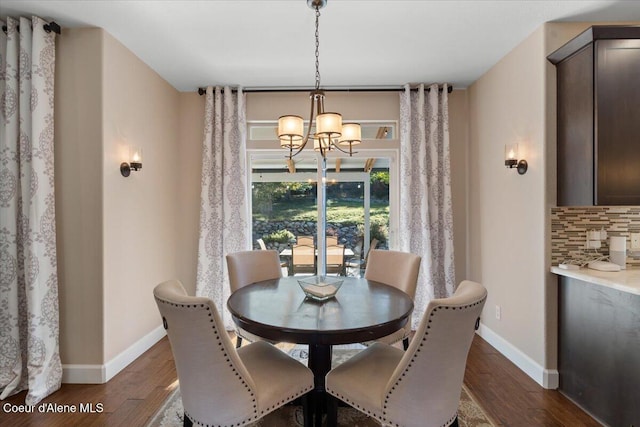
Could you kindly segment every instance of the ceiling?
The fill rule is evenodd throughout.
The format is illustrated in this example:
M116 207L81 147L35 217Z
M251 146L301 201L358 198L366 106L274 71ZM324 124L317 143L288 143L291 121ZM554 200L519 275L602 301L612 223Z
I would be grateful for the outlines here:
M451 83L457 88L467 87L545 21L593 21L640 20L640 1L565 1L525 0L476 1L329 0L320 17L320 69L323 88L371 88L396 87L409 83ZM1 0L0 16L35 15L54 20L64 28L90 26L103 28L131 50L179 91L192 91L207 85L238 85L248 88L308 88L314 86L314 11L302 0L173 1L169 0L65 0Z

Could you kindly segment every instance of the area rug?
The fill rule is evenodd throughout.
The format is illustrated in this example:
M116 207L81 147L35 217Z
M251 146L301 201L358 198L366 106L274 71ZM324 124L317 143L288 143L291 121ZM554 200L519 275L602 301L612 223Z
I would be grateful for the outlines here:
M146 427L183 427L183 407L179 388L175 389ZM494 427L494 425L480 407L471 396L467 389L463 385L458 413L458 419L460 427ZM303 427L303 415L301 406L287 405L264 417L249 426L253 427ZM381 426L377 421L352 408L340 406L338 410L338 425L346 427L376 427ZM336 346L333 350L332 364L334 367L347 360L362 349L358 344L354 346ZM306 365L308 354L305 348L301 346L292 346L281 349Z

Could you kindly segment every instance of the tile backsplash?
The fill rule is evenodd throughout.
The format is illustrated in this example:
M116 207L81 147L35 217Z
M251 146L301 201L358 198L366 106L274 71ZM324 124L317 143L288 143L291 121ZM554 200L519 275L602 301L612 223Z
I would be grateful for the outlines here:
M587 230L606 230L608 235L623 236L627 237L627 249L629 246L630 232L640 232L640 206L601 206L599 207L557 207L551 209L551 249L552 265L556 265L565 260L571 259L573 254L583 251L585 247L586 236ZM627 251L627 266L640 267L640 257L631 257ZM608 239L602 242L602 247L597 251L605 255L609 254Z

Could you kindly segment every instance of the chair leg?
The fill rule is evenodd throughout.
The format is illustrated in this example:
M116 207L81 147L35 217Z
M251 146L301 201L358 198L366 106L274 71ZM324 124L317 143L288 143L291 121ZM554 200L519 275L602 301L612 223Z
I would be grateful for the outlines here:
M450 426L451 427L459 427L458 419L457 415L456 417Z
M409 338L407 337L406 336L403 340L403 347L405 351L408 349L409 345Z
M236 349L241 347L242 343L242 338L240 336L236 336Z
M183 413L183 427L193 427L193 424L191 420Z

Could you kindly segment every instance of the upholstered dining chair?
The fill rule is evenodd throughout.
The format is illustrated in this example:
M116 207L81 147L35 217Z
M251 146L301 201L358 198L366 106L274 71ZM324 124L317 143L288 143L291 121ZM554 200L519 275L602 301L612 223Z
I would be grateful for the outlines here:
M376 281L392 286L404 292L414 300L415 297L418 275L420 267L421 257L411 253L387 250L371 250L369 253L366 270L364 275L365 279ZM408 349L411 330L411 316L404 327L390 335L376 340L388 344L392 344L402 340L404 349Z
M282 271L278 252L274 250L261 250L259 251L244 251L228 254L226 259L229 276L230 289L232 293L241 288L249 284L282 277ZM242 344L243 339L252 342L263 340L263 339L239 327L236 327L236 347L239 348Z
M457 412L468 352L488 293L480 283L463 280L452 297L431 300L407 351L381 343L375 343L328 373L326 377L326 389L328 393L376 419L386 426L416 426L423 427L458 426ZM336 412L336 400L331 398L329 415L335 420Z
M236 350L225 329L215 304L209 298L188 296L179 280L169 280L156 286L153 293L169 339L175 362L184 409L184 425L219 426L243 426L259 419L288 402L304 395L314 387L313 374L309 369L267 342L256 342ZM310 417L306 410L305 421Z

